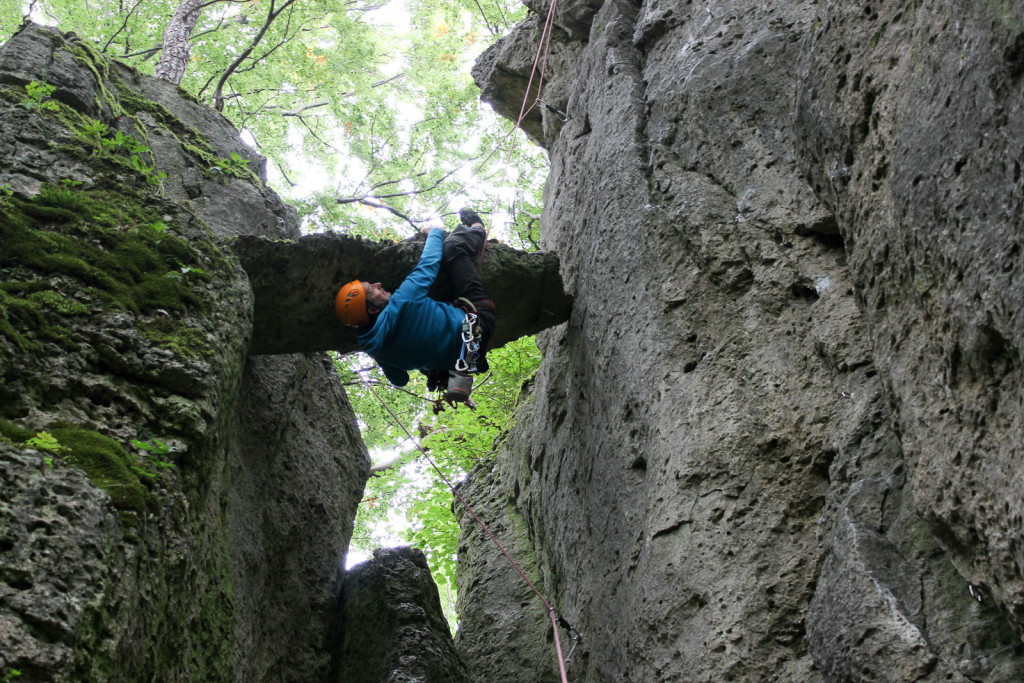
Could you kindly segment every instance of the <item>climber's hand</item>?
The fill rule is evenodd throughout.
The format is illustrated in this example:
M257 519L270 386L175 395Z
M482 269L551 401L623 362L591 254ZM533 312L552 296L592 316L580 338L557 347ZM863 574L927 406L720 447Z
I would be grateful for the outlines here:
M427 380L427 388L428 392L433 391L442 391L446 389L448 384L449 374L447 371L431 371L426 373Z

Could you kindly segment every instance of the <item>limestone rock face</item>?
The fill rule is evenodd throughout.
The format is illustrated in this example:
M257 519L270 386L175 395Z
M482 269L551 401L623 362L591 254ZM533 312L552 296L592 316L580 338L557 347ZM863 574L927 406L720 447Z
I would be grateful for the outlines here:
M583 638L568 667L572 681L1020 680L1022 631L1021 426L1022 191L1020 170L1022 3L890 3L885 6L806 2L560 2L554 48L563 60L547 70L548 87L564 99L565 124L545 108L525 128L551 155L543 218L544 247L557 252L574 307L567 325L541 335L545 357L530 404L498 456L466 489L531 576ZM459 580L462 613L459 646L470 668L494 681L543 680L557 676L544 607L500 572L497 551L472 550L477 530L464 518ZM509 89L524 93L539 23L532 19L487 53L474 72L487 99L498 86L507 93L495 109L518 116ZM547 651L542 675L516 653Z
M263 184L263 164L221 115L185 97L177 88L97 57L87 45L49 29L29 25L0 50L0 217L0 679L51 681L326 680L334 665L330 655L349 536L370 464L353 416L329 359L321 354L248 357L252 328L253 289L225 239L242 233L277 239L298 237L298 217ZM26 95L25 85L34 81L54 85L45 107ZM236 152L249 161L249 171L221 172L216 162ZM134 153L149 169L131 162Z
M343 593L343 620L340 630L339 668L331 680L341 683L353 681L379 681L383 683L465 683L471 680L461 659L455 651L442 610L437 589L422 551L414 548L375 549L372 559L354 567L348 572Z
M334 297L341 285L355 279L375 278L393 292L418 263L425 239L421 234L394 244L338 234L313 234L289 242L248 236L235 240L232 246L250 277L255 299L253 336L250 349L255 355L332 350L347 352L359 350L354 328L340 324L335 318ZM557 256L549 252L520 252L492 240L487 244L478 267L487 292L501 314L490 342L491 349L566 321L573 301L563 291ZM443 275L433 284L428 295L440 301L450 301L455 297L448 279Z

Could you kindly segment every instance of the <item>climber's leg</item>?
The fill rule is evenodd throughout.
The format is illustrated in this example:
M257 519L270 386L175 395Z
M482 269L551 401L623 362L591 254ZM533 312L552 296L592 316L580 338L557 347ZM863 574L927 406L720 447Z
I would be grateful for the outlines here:
M443 247L442 260L442 265L447 267L449 262L461 255L465 256L473 262L479 258L486 238L486 234L482 226L468 227L461 224L446 236Z
M481 331L481 345L477 363L481 372L488 368L485 355L496 324L496 318L494 304L487 295L476 267L476 259L480 256L486 237L486 233L481 226L468 227L464 225L460 225L447 236L443 248L443 266L452 282L454 297L468 299L476 307Z

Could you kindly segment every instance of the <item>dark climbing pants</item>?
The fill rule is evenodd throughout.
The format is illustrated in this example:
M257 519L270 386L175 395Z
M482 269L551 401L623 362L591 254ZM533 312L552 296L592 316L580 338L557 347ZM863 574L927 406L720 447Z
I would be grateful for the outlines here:
M481 359L488 348L489 342L495 328L496 320L494 305L487 295L476 267L476 263L482 251L486 237L483 227L471 228L460 224L446 237L443 245L442 262L442 270L447 272L452 284L455 297L468 299L476 308L482 336L481 345ZM486 360L481 364L482 370L486 368Z

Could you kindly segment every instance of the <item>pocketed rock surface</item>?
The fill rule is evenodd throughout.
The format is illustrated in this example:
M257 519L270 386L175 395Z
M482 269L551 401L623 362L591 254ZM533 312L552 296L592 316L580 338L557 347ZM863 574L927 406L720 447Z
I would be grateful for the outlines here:
M177 88L97 57L89 46L54 30L29 25L0 49L0 184L9 189L0 200L0 611L0 679L24 681L326 680L333 665L328 648L336 618L346 550L369 462L350 407L326 354L248 357L254 300L248 279L224 239L242 233L279 239L298 236L298 217L264 185L263 160L246 147L226 118L183 96ZM152 171L132 167L126 148L105 152L96 134L82 132L97 123L134 140ZM23 87L34 81L52 84L54 109L34 106ZM248 170L224 178L209 171L215 162L234 153L248 161Z
M467 491L510 544L551 601L583 637L567 668L573 681L947 681L1016 681L1022 677L1022 440L1022 199L1022 4L751 2L650 2L559 2L544 99L569 115L566 123L541 108L524 129L547 148L551 162L542 223L545 247L558 253L574 309L567 324L541 336L545 357L532 396L495 464L480 469ZM460 554L459 589L480 599L464 601L459 643L471 669L489 672L487 680L534 680L516 652L546 651L545 680L558 675L543 607L497 571L497 551ZM484 54L473 73L486 97L505 115L523 96L547 3L536 3L537 14ZM480 534L463 518L463 545Z

